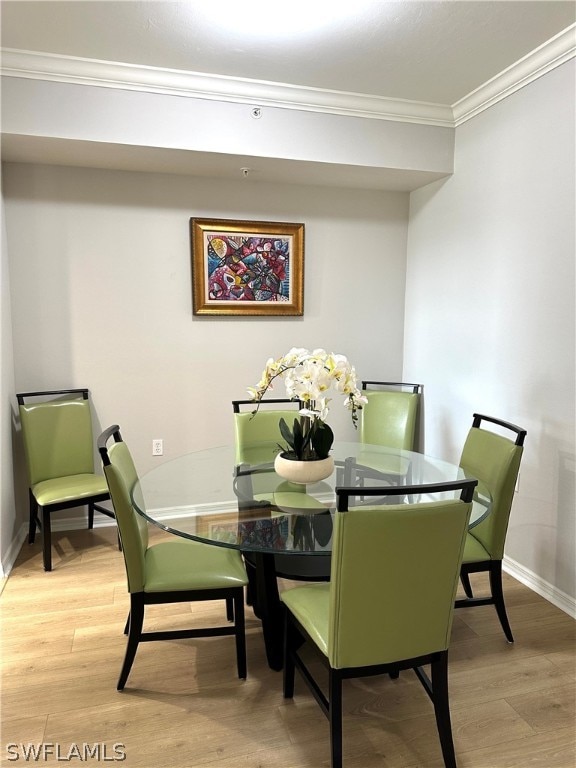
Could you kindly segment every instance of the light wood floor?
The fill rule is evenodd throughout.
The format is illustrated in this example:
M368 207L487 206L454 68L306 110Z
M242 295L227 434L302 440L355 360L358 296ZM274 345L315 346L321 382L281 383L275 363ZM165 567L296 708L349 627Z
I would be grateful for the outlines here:
M67 755L72 745L106 743L109 765L114 744L124 744L126 766L148 768L322 768L330 765L327 721L297 676L294 701L283 701L280 675L267 667L258 623L249 609L247 617L248 681L237 680L232 637L144 644L140 647L126 689L120 694L115 687L124 651L127 598L122 556L117 549L114 528L54 533L54 572L43 573L39 544L25 545L1 595L2 625L2 766L22 765L6 747L7 743L58 743L61 755ZM450 653L450 691L454 738L459 768L574 768L576 761L575 738L575 623L567 615L507 576L505 588L515 644L507 645L492 607L457 610ZM344 768L439 768L443 767L431 704L411 671L394 681L387 676L349 681L344 690ZM185 626L192 619L209 622L223 615L218 603L148 608L148 627ZM55 757L34 764L56 764Z

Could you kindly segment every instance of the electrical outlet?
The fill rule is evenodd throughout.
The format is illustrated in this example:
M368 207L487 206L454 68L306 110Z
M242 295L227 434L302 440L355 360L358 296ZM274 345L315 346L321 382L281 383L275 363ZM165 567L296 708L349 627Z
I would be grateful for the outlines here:
M163 456L163 439L152 439L152 455L157 456Z

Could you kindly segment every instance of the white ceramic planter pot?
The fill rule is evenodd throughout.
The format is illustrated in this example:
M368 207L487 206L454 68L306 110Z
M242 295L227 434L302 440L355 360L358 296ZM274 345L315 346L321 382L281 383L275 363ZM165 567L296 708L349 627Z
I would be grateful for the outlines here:
M334 469L334 460L332 456L320 460L310 461L303 461L287 459L281 454L277 454L274 464L275 470L282 478L291 482L299 484L306 484L318 482L326 478L331 475Z

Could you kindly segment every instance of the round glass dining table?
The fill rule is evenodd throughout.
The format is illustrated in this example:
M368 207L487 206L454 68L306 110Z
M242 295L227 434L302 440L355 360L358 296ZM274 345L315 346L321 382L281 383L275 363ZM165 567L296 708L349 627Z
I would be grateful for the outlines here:
M282 667L282 614L276 577L326 580L329 575L333 518L336 511L336 487L356 488L358 495L350 500L350 506L409 503L426 500L426 493L416 497L403 492L402 487L408 485L431 485L465 478L463 470L455 465L424 454L352 442L335 442L331 453L336 464L332 475L323 481L307 485L289 483L276 474L271 458L278 449L276 444L259 444L238 454L233 446L216 447L195 452L164 462L142 476L132 490L132 499L137 512L156 526L184 538L239 550L244 554L250 579L248 597L256 616L261 620L268 662L274 670ZM478 524L489 512L489 497L476 489L469 527ZM362 487L398 486L398 493L386 497L362 496Z

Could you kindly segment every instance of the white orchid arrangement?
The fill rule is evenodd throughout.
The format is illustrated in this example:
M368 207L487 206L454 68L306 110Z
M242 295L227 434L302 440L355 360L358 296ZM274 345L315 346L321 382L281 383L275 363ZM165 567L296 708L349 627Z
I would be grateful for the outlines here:
M289 352L277 359L272 358L268 360L260 381L256 386L247 388L251 399L260 402L268 390L273 389L273 384L276 379L283 377L287 394L291 398L303 402L304 406L299 412L301 419L295 419L291 429L284 419L280 419L280 431L290 449L283 454L288 458L303 460L313 460L327 458L335 436L326 421L329 410L330 399L326 394L332 387L345 397L344 406L350 410L353 424L357 426L358 412L367 401L358 388L355 369L344 355L329 353L322 349L309 350L302 348L292 348Z

